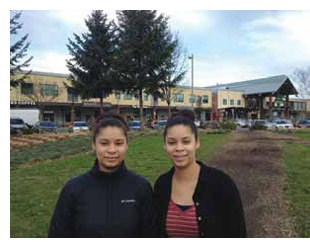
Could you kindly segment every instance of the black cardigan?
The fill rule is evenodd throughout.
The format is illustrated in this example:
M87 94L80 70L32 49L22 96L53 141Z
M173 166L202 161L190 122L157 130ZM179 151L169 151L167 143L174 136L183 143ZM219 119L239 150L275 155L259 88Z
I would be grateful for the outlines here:
M127 170L123 162L119 169L112 173L106 173L99 170L97 159L93 168L88 172L72 179L64 186L58 200L51 222L48 237L153 237L154 233L152 215L152 188L150 184L147 180L136 174Z
M200 237L246 237L246 227L242 204L237 187L230 177L223 172L217 169L205 166L201 162L197 161L201 168L196 188L193 196L193 200L196 206L196 211ZM157 227L158 225L157 232L160 237L167 237L165 225L166 225L166 219L169 203L171 196L171 188L172 178L174 171L174 167L172 169L158 178L154 186L153 200L155 212L158 220Z

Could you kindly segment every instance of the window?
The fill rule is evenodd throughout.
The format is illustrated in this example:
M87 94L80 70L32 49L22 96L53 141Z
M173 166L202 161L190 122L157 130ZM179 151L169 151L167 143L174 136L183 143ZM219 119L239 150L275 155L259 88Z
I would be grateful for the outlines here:
M115 96L116 100L120 100L121 98L121 93L117 91L116 93L115 91Z
M131 94L127 92L125 92L124 95L124 100L132 100L132 94Z
M241 100L239 98L237 101L237 105L240 106L241 106Z
M208 95L203 95L202 99L202 103L205 104L207 104L209 102L208 99Z
M195 95L190 94L189 97L189 101L190 103L194 103L195 101Z
M149 99L149 94L148 93L144 93L144 101L148 101Z
M178 93L174 94L174 102L184 102L184 94L182 93Z
M33 94L34 92L34 88L33 83L22 83L21 86L21 93L23 94L27 94L25 95L29 94Z
M69 102L76 102L78 101L78 97L73 88L71 88L71 87L67 89L67 92L68 98L67 98Z
M234 106L234 99L231 99L230 101L230 105L233 106Z
M41 87L41 92L42 96L58 96L58 85L52 84L42 84Z
M227 105L227 99L223 99L223 105Z

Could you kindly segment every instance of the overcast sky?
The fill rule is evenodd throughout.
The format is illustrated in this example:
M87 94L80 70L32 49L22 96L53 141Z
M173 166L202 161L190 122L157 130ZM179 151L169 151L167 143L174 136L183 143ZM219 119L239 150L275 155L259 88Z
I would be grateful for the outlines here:
M310 18L310 11L260 11L256 10L252 11L180 11L171 11L159 10L159 12L169 16L171 29L178 33L187 51L194 54L194 86L206 86L218 83L226 83L284 74L291 76L295 68L304 68L310 65L310 34L309 30ZM21 17L24 27L18 34L22 35L28 33L31 44L28 54L34 56L31 66L32 70L59 73L68 73L65 61L69 55L66 45L74 33L79 34L86 31L84 19L89 15L91 11L34 11L24 10ZM111 19L116 19L115 11L105 11ZM186 83L190 85L191 67L189 66ZM15 40L11 37L11 42ZM12 36L17 40L17 36Z

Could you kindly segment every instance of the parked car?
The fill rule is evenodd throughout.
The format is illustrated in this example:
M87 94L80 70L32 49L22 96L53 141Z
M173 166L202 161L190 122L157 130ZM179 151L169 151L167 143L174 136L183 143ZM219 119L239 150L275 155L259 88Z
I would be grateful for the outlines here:
M310 128L310 120L303 120L299 121L296 125L296 127L301 128Z
M259 120L252 120L250 125L249 123L249 125L250 129L253 130L270 130L274 129L274 124L270 122L267 120L257 119Z
M130 130L140 130L141 128L140 121L132 121L130 122L129 122L128 126Z
M24 130L28 130L30 127L22 120L24 119L18 118L10 118L10 134L13 135L18 135L22 133L23 131Z
M235 119L234 121L238 127L243 127L241 128L248 127L248 121L245 119Z
M89 131L89 126L87 122L83 121L77 121L73 122L73 132L85 131Z
M156 120L158 121L154 121L153 124L153 129L164 129L166 125L167 121L168 120Z
M218 121L205 121L200 124L200 128L205 129L209 128L212 129L216 129L220 128L220 125Z
M294 127L291 121L292 120L276 120L273 125L275 129L294 129Z
M39 131L56 132L57 132L58 128L56 123L49 121L40 121L35 124L35 129L36 127Z
M21 130L25 128L27 128L27 127L24 121L22 120L24 119L18 118L10 118L10 128L16 130Z
M201 124L201 121L199 120L195 120L194 123L195 124L197 128L199 128Z

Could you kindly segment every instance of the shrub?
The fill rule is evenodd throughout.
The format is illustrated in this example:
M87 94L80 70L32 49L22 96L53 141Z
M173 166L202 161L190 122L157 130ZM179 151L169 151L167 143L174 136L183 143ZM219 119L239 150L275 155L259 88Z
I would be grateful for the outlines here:
M251 126L250 130L267 130L267 126L264 125L260 122L255 122L254 125Z
M237 126L234 122L230 121L225 121L220 123L220 127L225 130L236 130Z

